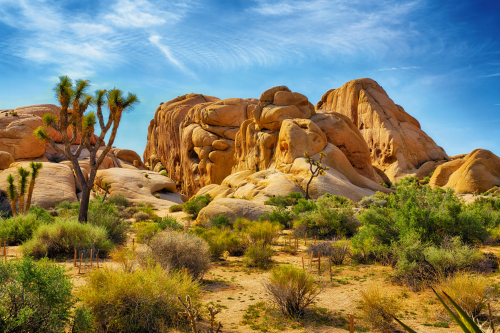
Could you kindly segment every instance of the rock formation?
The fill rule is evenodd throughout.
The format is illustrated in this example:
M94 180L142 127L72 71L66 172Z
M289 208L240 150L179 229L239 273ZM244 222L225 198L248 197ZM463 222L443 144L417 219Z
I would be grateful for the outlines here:
M430 180L430 186L434 188L438 187L450 188L454 189L456 193L471 193L477 191L480 193L484 192L496 186L500 186L500 158L488 150L481 149L477 149L462 158L458 158L438 166Z
M319 113L327 113L334 111L345 115L350 118L360 131L369 147L372 164L383 179L394 181L411 174L422 176L423 172L417 172L422 164L428 161L443 161L449 158L444 150L440 147L425 133L421 129L419 122L411 116L400 106L395 104L388 96L384 89L373 80L369 79L359 79L348 82L338 89L332 89L325 93L317 104L315 109Z

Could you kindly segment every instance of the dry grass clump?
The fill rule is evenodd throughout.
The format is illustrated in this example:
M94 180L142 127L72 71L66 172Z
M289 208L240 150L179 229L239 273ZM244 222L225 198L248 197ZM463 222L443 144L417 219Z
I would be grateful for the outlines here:
M178 313L183 309L176 296L185 298L189 294L196 303L198 299L199 285L183 272L165 272L161 267L157 266L151 269L141 269L129 272L107 269L101 269L90 272L88 276L88 283L84 286L79 294L85 304L91 308L99 330L103 332L165 332L178 325Z
M491 281L482 275L476 274L469 274L462 272L450 277L442 279L435 287L436 292L444 291L473 318L474 318L481 314L482 310L486 308L486 304L490 297L493 290L492 289Z
M393 322L393 317L401 307L395 297L384 296L382 289L376 285L370 285L364 290L360 292L362 297L360 310L364 320L374 328L382 331L386 331L390 330L391 325Z
M299 268L289 265L285 265L272 270L269 278L264 284L264 288L269 294L272 300L284 315L294 318L298 318L303 316L305 308L311 304L315 298L322 290L321 286L315 282L314 278L303 270Z
M133 214L133 218L137 221L139 222L146 221L150 219L150 215L147 213L142 211L136 212L138 213Z
M152 259L161 265L164 269L171 270L177 270L184 271L186 268L193 278L198 279L202 279L204 274L209 270L210 264L210 258L209 247L206 241L195 235L188 233L167 230L158 234L151 240L150 245Z

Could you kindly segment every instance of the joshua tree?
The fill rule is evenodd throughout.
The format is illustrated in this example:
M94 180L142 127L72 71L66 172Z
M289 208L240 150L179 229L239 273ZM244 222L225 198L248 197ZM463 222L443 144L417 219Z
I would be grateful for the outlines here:
M323 175L325 174L325 170L329 170L329 167L324 167L321 163L322 160L326 155L322 152L319 153L320 156L319 161L314 161L311 156L310 158L307 153L305 151L304 155L306 159L306 162L310 164L310 167L311 177L308 183L307 182L306 193L306 199L311 199L308 192L309 190L309 186L313 179L313 178L318 176L319 175ZM314 171L313 167L315 167Z
M14 184L14 177L10 173L7 177L7 181L9 184L7 187L7 195L11 205L12 215L15 216L17 215L17 190L15 185Z
M24 210L25 196L28 184L28 177L30 174L30 172L22 167L18 168L19 177L20 175L18 182L19 182L18 186L19 194L19 214L23 214Z
M36 162L32 161L30 164L31 172L31 176L26 203L25 211L28 212L30 208L31 204L32 196L35 184L35 181L38 176L39 172L39 171L43 166L44 165L40 162Z
M87 217L91 190L96 176L97 170L112 147L123 112L131 109L139 101L136 95L129 93L127 97L123 97L123 92L115 88L109 91L103 90L97 90L94 97L85 93L91 83L87 80L76 80L74 88L72 81L66 76L62 76L54 89L57 98L61 106L59 117L49 114L42 116L45 126L53 128L61 134L64 149L57 146L43 126L36 129L34 133L39 139L46 141L59 153L63 154L72 164L77 179L82 189L82 196L80 204L79 222L87 221ZM77 160L85 147L90 153L90 165L91 169L87 179L84 175ZM91 143L94 127L98 120L100 128L100 133L96 140L95 145ZM97 153L106 135L111 128L111 133L106 146L98 158ZM109 113L106 123L102 111L103 106L107 106ZM71 149L71 145L75 143L80 136L80 143L76 151ZM85 113L87 108L92 105L96 106L96 112ZM72 130L72 137L68 137L68 130ZM68 108L72 105L72 111Z
M104 194L102 201L103 203L105 200L108 193L109 195L109 190L111 187L111 186L106 180L103 185L105 187L101 187L101 189L103 189L105 193Z

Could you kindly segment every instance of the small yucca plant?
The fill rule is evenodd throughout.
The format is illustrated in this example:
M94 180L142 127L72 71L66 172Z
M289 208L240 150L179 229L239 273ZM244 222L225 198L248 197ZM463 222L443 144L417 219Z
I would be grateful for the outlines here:
M30 208L31 204L32 196L35 185L35 181L39 174L39 170L44 166L41 162L33 162L33 160L30 164L31 172L31 176L26 203L26 206L25 211L28 212Z
M21 166L18 170L19 176L20 176L18 181L19 199L19 213L22 214L24 213L24 208L26 191L28 186L28 178L30 174L30 172L22 167Z
M7 187L7 195L11 205L11 208L13 216L17 216L17 189L14 183L14 177L10 173L7 177L7 181L9 185Z

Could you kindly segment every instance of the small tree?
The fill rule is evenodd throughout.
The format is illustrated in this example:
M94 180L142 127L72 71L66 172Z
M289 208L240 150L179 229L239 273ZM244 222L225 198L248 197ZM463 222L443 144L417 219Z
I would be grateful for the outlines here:
M309 186L312 181L314 177L318 177L318 175L324 175L326 170L329 170L329 167L324 167L321 162L322 160L326 155L322 152L319 153L320 157L319 161L314 161L314 159L313 158L308 156L307 152L303 152L306 159L306 162L310 164L310 167L311 177L307 184L306 189L306 199L310 200L311 198L309 195L308 190L309 192Z
M35 185L35 181L39 174L39 170L44 166L41 162L37 162L31 161L30 163L31 173L31 177L29 185L28 193L26 203L25 211L28 212L30 208L31 204L32 196Z
M102 201L103 204L106 198L107 194L109 194L109 190L111 187L111 186L106 180L103 185L105 187L101 187L101 189L103 189L105 193L104 194Z
M11 205L12 215L15 216L17 215L17 191L16 187L14 183L14 177L10 173L7 177L7 181L9 185L7 187L7 195Z
M53 128L61 134L64 149L59 148L42 125L33 132L40 140L47 141L55 151L64 155L72 164L77 179L82 189L82 196L80 204L79 222L87 221L87 217L91 190L93 186L97 171L114 142L123 112L132 109L139 101L136 95L129 93L127 97L123 97L123 92L115 88L109 91L103 90L97 90L94 97L85 94L90 85L90 80L76 80L74 88L72 81L66 76L62 76L54 89L57 98L61 106L58 118L51 114L44 114L43 119L45 126ZM84 175L77 160L85 147L90 153L90 172L87 179ZM91 143L94 127L98 120L101 131L94 144ZM97 153L106 135L111 128L111 133L105 148L97 158ZM102 109L105 105L109 110L108 122L105 122ZM75 143L80 136L80 143L76 151L71 151L71 145ZM85 113L87 108L93 104L96 108L96 112ZM68 137L68 130L72 130L72 138ZM68 108L72 105L72 111Z
M28 184L28 177L30 174L30 172L22 167L19 167L18 170L19 176L20 176L18 181L19 183L18 187L19 193L19 214L23 214L24 212L25 196Z

